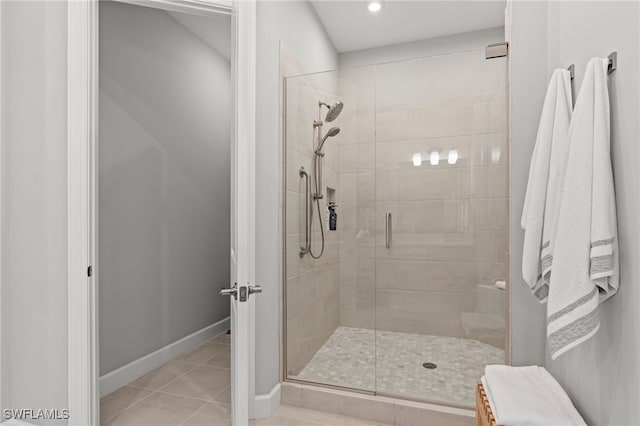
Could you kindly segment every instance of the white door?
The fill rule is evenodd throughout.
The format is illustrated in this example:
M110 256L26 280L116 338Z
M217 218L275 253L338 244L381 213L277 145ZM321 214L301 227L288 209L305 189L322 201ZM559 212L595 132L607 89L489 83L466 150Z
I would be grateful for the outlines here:
M234 1L232 20L233 34L233 62L232 76L234 76L235 96L232 157L231 162L231 275L232 281L227 289L222 290L221 294L230 297L231 332L231 381L232 421L234 426L247 426L251 416L255 394L254 385L255 351L254 319L256 295L261 292L260 286L254 286L255 232L255 65L255 1Z

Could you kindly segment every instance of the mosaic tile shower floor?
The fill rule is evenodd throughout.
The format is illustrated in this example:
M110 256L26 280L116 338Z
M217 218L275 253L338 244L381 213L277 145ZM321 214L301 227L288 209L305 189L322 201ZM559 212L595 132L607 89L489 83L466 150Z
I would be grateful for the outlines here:
M486 364L504 364L504 350L475 340L461 338L382 331L339 326L299 374L293 378L311 382L371 391L407 398L457 404L472 407L475 400L475 385L483 373ZM438 368L428 369L422 365L427 362L436 364Z

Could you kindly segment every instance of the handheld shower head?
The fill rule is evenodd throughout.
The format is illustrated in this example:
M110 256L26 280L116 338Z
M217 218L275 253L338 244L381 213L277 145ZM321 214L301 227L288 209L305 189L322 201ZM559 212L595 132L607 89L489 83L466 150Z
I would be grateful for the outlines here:
M331 122L335 120L340 114L341 113L344 106L344 105L340 100L332 105L322 102L320 102L320 106L325 106L329 109L325 117L325 121L327 122Z
M321 140L319 145L317 149L316 148L316 153L320 155L321 152L324 144L326 140L330 137L333 137L340 133L340 128L336 127L333 127L329 129L329 130Z

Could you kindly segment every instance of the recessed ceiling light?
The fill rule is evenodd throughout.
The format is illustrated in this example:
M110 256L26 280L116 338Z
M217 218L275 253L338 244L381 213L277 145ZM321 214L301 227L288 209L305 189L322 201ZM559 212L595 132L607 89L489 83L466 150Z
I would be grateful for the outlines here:
M368 3L368 10L373 13L375 13L381 10L383 4L381 0L373 0Z

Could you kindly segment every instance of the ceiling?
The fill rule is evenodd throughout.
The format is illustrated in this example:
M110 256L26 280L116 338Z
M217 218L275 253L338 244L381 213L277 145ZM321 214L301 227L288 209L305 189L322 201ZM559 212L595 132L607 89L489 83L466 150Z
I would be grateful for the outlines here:
M310 0L336 48L340 53L461 33L504 26L504 12L507 0L443 1L423 1L385 0L383 9L374 14L367 10L367 1L357 0L346 1Z

